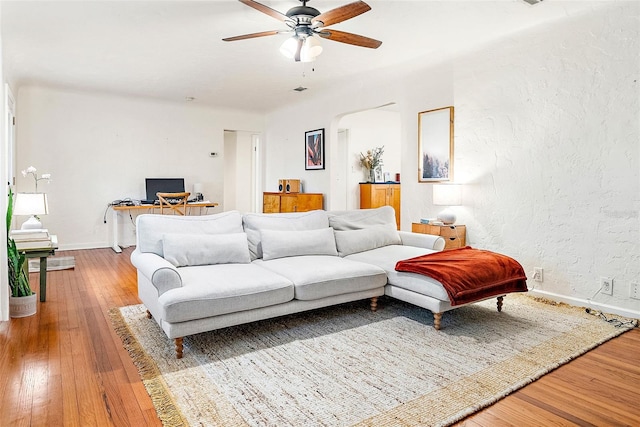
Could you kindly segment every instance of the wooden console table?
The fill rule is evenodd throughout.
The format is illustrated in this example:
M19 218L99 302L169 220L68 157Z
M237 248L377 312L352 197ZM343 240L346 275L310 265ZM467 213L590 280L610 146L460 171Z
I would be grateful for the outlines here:
M146 210L148 214L160 209L160 205L146 205L123 206L112 206L113 232L113 240L112 249L117 253L121 253L123 249L119 246L118 231L118 215L120 211L137 211ZM197 208L198 210L198 214L202 214L202 209L205 209L205 214L207 208L217 207L219 203L209 202L191 202L187 204L187 212L190 212Z

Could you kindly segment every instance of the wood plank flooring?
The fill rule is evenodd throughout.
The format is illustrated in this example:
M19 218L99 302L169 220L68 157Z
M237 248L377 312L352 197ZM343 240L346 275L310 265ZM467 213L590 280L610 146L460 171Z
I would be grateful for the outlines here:
M38 304L38 313L34 316L0 323L0 426L157 426L161 425L136 369L111 326L108 314L110 308L138 303L135 271L129 262L130 248L117 255L110 249L99 249L59 252L58 256L75 256L76 269L48 272L47 302ZM640 426L640 331L636 328L578 358L484 410L460 422L459 426L611 426ZM38 274L33 272L30 276L32 288L37 290Z

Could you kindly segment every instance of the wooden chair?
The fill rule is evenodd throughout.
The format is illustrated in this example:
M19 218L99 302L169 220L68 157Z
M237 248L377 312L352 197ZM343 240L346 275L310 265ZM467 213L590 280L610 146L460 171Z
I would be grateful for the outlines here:
M171 193L164 193L158 192L156 194L159 200L160 204L160 214L164 214L163 209L169 208L169 212L183 216L187 214L187 202L191 192ZM169 202L169 199L181 199L180 203L173 204Z

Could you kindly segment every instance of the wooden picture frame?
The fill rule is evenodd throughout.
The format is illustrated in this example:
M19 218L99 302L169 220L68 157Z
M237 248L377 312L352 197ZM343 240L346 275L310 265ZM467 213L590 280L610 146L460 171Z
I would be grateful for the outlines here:
M418 113L418 182L434 182L453 181L454 137L454 106L439 108Z
M305 132L305 170L321 170L325 169L324 128Z

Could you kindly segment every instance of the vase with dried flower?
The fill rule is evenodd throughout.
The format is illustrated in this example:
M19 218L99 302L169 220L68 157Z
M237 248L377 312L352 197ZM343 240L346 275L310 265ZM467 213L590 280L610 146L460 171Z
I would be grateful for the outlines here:
M377 170L381 175L381 168L383 165L382 155L384 152L384 146L380 146L370 150L367 150L366 154L360 153L360 165L364 168L365 172L365 178L366 182L376 182L375 176Z

